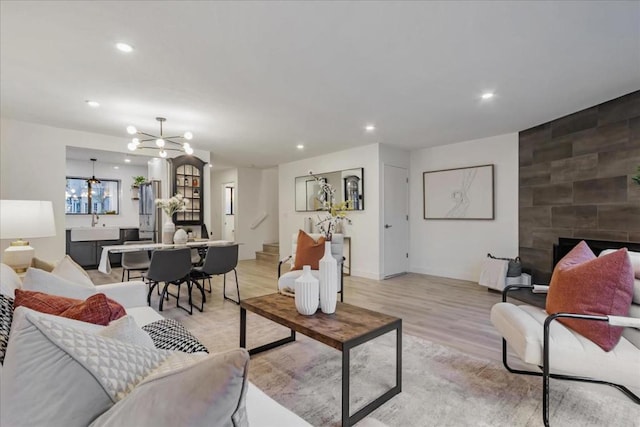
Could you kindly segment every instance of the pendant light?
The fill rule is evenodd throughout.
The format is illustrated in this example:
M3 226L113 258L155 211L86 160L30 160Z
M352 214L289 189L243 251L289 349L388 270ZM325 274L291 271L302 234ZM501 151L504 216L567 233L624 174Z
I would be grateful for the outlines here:
M101 183L101 181L95 177L95 162L98 160L94 158L91 158L92 166L93 170L92 168L93 173L91 178L86 181L90 186L93 185Z

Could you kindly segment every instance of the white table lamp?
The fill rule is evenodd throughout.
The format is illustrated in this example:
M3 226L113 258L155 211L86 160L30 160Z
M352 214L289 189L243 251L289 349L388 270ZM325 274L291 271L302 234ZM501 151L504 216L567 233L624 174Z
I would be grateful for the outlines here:
M21 239L51 237L56 235L52 203L51 201L18 200L0 200L0 239L17 239L4 251L3 262L18 272L24 272L30 265L35 252L34 248L29 246L29 242Z

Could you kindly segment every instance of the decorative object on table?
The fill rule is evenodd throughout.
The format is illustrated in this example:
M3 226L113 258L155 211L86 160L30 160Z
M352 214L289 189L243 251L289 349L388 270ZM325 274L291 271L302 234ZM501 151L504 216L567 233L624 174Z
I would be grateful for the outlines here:
M9 247L5 249L3 256L3 262L18 272L24 272L30 265L36 251L23 238L35 238L52 237L56 235L53 210L51 201L19 200L0 200L0 239L18 239L10 243Z
M303 268L303 273L299 278L295 280L295 302L296 308L301 315L313 315L317 311L319 303L319 280L312 275L310 265L305 265Z
M347 216L347 212L352 210L352 204L349 200L336 203L335 196L336 189L323 178L313 175L312 171L308 172L316 181L320 188L317 195L317 199L320 204L322 210L328 211L325 216L318 215L318 221L316 224L320 233L324 234L327 241L330 241L332 235L336 230L337 225L340 224L341 228L344 222L351 223L351 221Z
M155 204L163 210L168 216L168 220L164 223L163 228L162 243L167 244L172 244L175 232L175 225L172 220L173 215L178 212L182 212L186 210L187 199L184 198L183 195L179 193L168 199L156 199Z
M133 182L131 185L131 196L132 200L139 200L140 196L140 186L146 182L146 178L143 176L134 176L133 178Z
M424 219L450 219L467 220L471 219L482 220L494 220L494 166L490 164L470 167L432 171L423 172L423 204Z
M173 242L176 244L186 244L188 240L188 236L185 230L183 229L179 229L177 230L176 230L174 235L173 238Z
M640 185L640 166L638 166L637 170L638 174L632 178L633 181Z
M186 131L183 135L167 137L163 135L163 123L167 118L157 117L156 118L160 125L160 135L157 136L144 132L138 130L132 125L127 126L127 132L131 135L140 135L147 138L141 139L135 136L127 146L130 151L135 151L141 149L159 149L159 155L162 159L167 157L167 151L183 151L189 155L193 154L193 149L187 141L191 140L193 136L192 132ZM149 144L145 146L145 143L153 142L155 144ZM187 140L184 142L180 142L175 140Z
M320 292L320 306L323 313L327 314L331 314L335 312L337 303L338 281L339 279L337 267L337 261L331 252L331 241L325 241L325 253L323 257L319 262Z

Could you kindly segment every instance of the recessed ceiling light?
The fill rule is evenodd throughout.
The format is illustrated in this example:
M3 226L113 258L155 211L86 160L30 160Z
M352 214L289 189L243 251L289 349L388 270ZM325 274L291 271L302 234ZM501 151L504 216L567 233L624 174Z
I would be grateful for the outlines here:
M131 159L130 158L126 158L124 159L125 163L130 163L131 161Z
M299 150L300 150L304 149L304 145L303 144L299 144L295 147Z
M365 127L365 131L370 133L375 131L376 129L375 125L371 124L367 124Z
M85 101L88 106L93 108L97 108L101 105L98 102L90 100L87 100Z
M490 99L494 97L494 93L492 92L486 92L481 95L482 100L483 99L486 100Z
M115 166L112 168L116 169L119 169L119 166Z
M132 46L126 43L120 42L118 43L116 43L116 48L121 51L127 53L129 53L133 51L133 50Z

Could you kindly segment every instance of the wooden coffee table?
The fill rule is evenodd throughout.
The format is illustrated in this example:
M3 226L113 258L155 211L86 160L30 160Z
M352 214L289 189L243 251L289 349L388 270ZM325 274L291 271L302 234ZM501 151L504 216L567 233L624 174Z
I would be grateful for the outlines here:
M246 311L250 311L292 330L290 336L249 350L251 355L271 349L296 340L296 331L342 352L342 426L350 426L359 421L401 391L402 343L402 319L343 303L338 302L336 312L330 316L319 311L311 316L305 316L298 313L293 298L278 294L272 294L243 300L240 305L240 347L246 348ZM350 351L355 347L394 330L396 331L396 385L352 415L349 414L350 396L349 380L350 376Z

